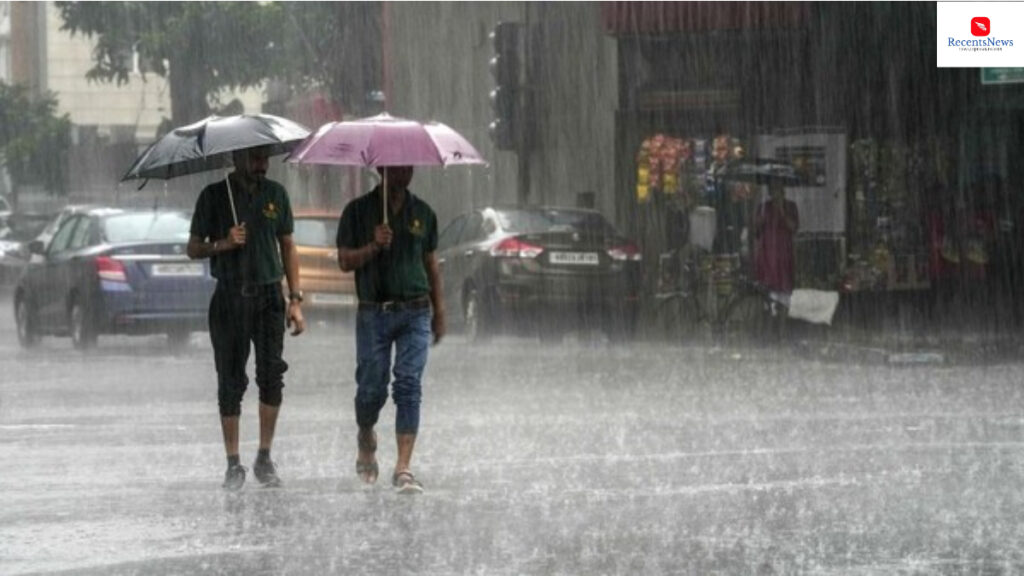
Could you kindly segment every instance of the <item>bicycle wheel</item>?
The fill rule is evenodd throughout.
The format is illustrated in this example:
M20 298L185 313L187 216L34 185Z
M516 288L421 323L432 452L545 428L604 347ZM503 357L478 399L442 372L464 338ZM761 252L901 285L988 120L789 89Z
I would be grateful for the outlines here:
M744 290L736 294L721 311L718 333L719 337L730 343L755 341L761 337L767 324L768 315L767 302L763 296L753 291Z
M694 298L680 294L664 298L656 308L656 314L654 321L658 334L669 342L682 342L692 339L697 333L700 322L699 315Z

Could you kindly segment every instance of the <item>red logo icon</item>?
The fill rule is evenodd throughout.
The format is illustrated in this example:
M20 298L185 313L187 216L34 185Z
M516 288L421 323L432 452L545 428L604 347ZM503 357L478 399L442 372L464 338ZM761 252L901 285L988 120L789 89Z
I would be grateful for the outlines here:
M991 33L990 19L986 17L974 17L971 21L971 32L973 36L987 36Z

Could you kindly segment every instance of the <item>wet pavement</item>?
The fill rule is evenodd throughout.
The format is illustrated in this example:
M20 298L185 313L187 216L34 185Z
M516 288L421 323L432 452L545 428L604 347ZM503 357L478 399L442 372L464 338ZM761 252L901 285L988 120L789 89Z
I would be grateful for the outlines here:
M397 496L385 482L394 460L392 405L386 408L380 425L382 480L368 488L354 475L355 429L352 417L354 341L350 324L315 324L308 335L286 341L287 385L274 456L286 486L262 490L251 480L238 495L220 490L224 461L216 410L212 357L205 334L196 334L186 350L170 352L162 338L100 338L98 350L80 355L66 339L45 338L38 350L21 351L16 344L8 296L2 296L0 310L0 573L151 574L1012 574L1024 572L1022 506L1024 502L1024 371L1020 364L893 364L820 358L799 348L729 349L642 344L618 348L598 339L570 338L558 347L512 337L474 348L455 335L431 352L415 470L427 489L420 497ZM243 461L250 465L256 449L256 394L246 396L242 426Z

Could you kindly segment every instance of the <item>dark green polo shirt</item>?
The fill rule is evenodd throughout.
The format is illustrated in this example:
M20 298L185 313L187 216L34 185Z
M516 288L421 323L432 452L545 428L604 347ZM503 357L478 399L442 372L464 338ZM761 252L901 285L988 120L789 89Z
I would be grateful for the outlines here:
M294 227L293 216L288 196L283 186L275 181L263 179L255 193L246 191L238 180L232 175L231 184L239 223L245 222L247 238L245 246L241 249L224 252L211 257L211 274L221 282L258 285L280 282L284 274L278 240L280 236L292 234ZM233 224L232 213L225 181L221 180L205 187L198 198L192 218L190 234L206 241L226 239Z
M360 301L375 301L406 300L429 294L430 288L423 260L424 254L435 252L437 245L437 220L434 212L427 203L409 192L400 212L390 216L389 224L393 232L392 248L378 252L376 256L355 272L358 297ZM359 249L372 241L374 228L383 221L383 210L380 186L350 202L342 212L338 229L336 243L339 248Z

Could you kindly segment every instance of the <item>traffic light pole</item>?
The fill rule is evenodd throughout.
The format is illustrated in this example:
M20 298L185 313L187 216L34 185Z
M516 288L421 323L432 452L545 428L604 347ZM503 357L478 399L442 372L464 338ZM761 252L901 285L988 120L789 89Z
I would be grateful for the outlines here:
M527 150L520 148L517 152L517 207L524 207L529 206L531 181L529 155Z
M520 40L523 52L522 67L523 76L519 93L519 126L517 132L517 161L518 167L517 174L518 206L523 207L530 205L532 183L530 158L534 139L533 104L534 88L532 80L532 38L529 14L529 8L528 3L524 5L524 24L521 29Z
M533 112L529 60L531 54L529 38L524 38L529 32L529 25L518 22L498 22L490 35L494 54L489 63L495 84L489 96L494 117L489 128L490 135L496 149L517 153L516 188L516 203L520 206L528 205L530 200L531 179L529 150L532 140L530 119Z

